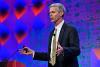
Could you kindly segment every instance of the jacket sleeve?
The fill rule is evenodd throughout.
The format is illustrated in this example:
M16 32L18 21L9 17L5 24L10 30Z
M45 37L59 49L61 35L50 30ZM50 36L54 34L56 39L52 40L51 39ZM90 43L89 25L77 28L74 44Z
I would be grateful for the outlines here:
M35 52L34 57L33 59L36 60L48 61L48 53L42 52Z

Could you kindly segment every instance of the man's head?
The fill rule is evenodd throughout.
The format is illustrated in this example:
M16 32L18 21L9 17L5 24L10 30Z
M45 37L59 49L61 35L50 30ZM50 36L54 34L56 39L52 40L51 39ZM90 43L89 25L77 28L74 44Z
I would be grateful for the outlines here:
M50 9L49 12L51 21L56 23L58 20L63 18L64 14L64 13L66 10L64 6L60 3L55 3L50 5Z

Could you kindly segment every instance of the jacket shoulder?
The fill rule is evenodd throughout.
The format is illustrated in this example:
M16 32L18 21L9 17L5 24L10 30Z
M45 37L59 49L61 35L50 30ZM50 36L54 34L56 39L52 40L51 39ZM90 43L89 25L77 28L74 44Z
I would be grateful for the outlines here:
M72 30L76 31L76 28L73 26L65 22L64 23L63 27L66 29L71 30L69 31L74 31Z

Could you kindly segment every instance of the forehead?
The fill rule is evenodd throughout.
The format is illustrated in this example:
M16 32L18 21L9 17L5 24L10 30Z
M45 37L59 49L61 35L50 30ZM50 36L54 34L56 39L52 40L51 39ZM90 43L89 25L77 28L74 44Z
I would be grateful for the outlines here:
M51 7L50 7L49 11L57 11L58 9L58 7L57 6L53 6Z

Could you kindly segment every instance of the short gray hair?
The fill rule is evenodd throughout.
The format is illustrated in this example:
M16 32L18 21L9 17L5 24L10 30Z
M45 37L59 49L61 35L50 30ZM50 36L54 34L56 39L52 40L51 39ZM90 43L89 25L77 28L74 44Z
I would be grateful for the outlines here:
M59 3L54 3L49 6L51 7L58 7L59 9L59 11L63 11L65 14L66 10L66 9L63 4Z

